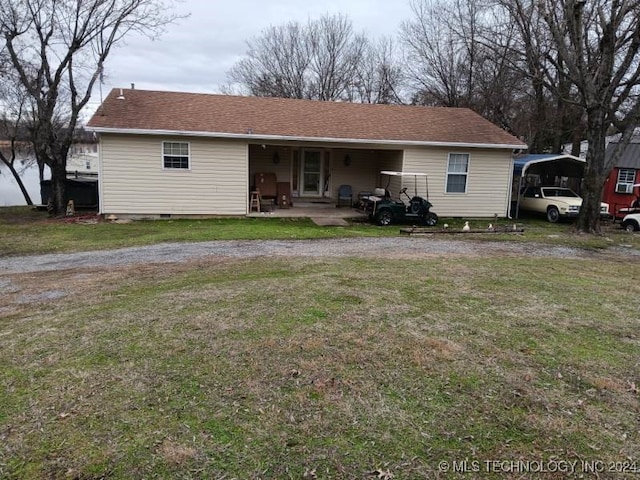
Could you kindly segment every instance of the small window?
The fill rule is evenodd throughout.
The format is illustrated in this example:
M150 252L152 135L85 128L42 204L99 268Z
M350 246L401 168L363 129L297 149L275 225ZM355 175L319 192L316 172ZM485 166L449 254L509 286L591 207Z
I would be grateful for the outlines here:
M449 154L447 170L447 174L446 193L466 193L469 161L469 154Z
M189 169L190 160L189 153L189 143L185 142L163 142L163 168L168 169Z
M633 169L619 169L618 174L618 179L616 185L616 193L626 193L631 194L633 191L633 186L635 178L636 171Z

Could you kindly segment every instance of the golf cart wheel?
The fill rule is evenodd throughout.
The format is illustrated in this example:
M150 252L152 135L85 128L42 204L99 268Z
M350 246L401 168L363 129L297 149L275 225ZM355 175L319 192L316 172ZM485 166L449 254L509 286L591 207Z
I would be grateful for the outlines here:
M628 232L633 232L639 229L640 227L637 225L632 221L628 220L629 221L624 222L622 226L625 231Z
M556 223L559 221L560 217L559 211L556 206L552 206L547 209L547 220L551 223Z
M387 226L391 224L393 218L392 213L390 209L384 209L380 211L379 211L376 217L376 220L379 226Z
M432 212L427 212L427 213L424 219L424 224L427 226L434 226L436 225L438 221L438 215Z

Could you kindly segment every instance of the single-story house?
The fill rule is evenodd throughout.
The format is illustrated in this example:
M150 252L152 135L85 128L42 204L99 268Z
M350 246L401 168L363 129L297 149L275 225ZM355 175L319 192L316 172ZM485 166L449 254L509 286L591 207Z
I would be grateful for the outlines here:
M99 134L100 213L135 216L246 215L250 210L250 195L255 186L256 174L266 173L289 185L295 209L296 199L337 201L339 186L350 185L354 193L371 191L380 186L380 170L427 173L429 197L439 216L492 217L509 215L514 151L527 148L524 143L469 109L413 106L361 104L290 99L114 89L89 121L87 128ZM391 184L389 190L396 197L402 185Z
M640 188L633 186L640 183L640 140L636 138L631 141L623 151L609 176L605 181L603 192L603 201L610 205L610 211L617 218L622 218L640 192ZM619 142L613 141L607 145L605 156L609 159L617 146Z

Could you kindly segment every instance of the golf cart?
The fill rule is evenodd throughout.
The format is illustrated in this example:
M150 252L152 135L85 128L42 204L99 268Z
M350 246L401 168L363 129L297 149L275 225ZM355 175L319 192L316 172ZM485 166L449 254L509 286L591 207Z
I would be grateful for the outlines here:
M381 171L380 175L387 178L386 188L376 188L374 194L363 198L360 205L360 210L369 216L369 220L374 220L378 225L385 226L395 223L410 223L431 226L437 225L438 216L429 210L432 206L428 199L428 184L427 175L423 173L415 173L391 171ZM399 178L401 185L413 177L413 197L407 193L408 188L404 186L399 190L399 200L392 200L389 191L389 187L393 178ZM418 195L418 186L422 187L424 181L426 199Z

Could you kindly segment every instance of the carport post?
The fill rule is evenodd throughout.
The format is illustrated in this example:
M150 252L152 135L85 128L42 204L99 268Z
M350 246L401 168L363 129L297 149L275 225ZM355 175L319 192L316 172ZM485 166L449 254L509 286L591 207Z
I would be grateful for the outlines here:
M522 170L518 185L517 196L516 206L515 219L518 220L519 218L519 209L520 197L522 189L522 185L524 176L524 171L526 167L527 166L523 166L523 170Z

